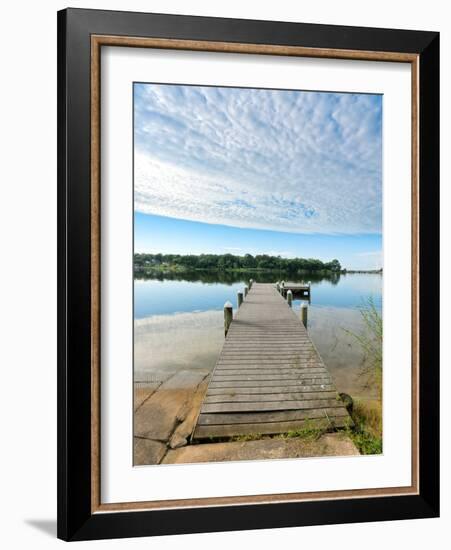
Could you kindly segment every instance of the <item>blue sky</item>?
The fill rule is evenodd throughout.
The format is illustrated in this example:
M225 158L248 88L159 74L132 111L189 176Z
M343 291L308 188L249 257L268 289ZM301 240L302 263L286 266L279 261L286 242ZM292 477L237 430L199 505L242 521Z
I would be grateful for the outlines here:
M378 95L350 94L146 84L134 84L135 123L135 251L186 253L262 253L321 258L326 261L336 257L348 268L381 268L382 186L382 97Z

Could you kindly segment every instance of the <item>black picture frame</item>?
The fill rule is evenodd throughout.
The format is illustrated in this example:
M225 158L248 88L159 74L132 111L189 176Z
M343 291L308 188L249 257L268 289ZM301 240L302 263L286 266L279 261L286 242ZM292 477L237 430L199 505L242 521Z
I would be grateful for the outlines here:
M439 516L439 33L429 32L154 14L77 9L68 9L58 12L58 537L65 540L80 540L251 529L435 517ZM395 52L417 54L419 63L419 111L418 128L419 150L419 388L419 494L413 495L256 504L107 512L92 512L91 367L92 338L91 325L91 95L91 35L104 35L293 46L349 51Z

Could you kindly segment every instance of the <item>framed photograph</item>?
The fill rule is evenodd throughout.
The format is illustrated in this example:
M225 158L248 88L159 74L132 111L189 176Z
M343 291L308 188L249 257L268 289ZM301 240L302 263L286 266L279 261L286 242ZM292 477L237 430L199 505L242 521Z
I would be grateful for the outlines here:
M432 517L439 515L439 217L439 34L430 32L90 10L68 9L58 13L58 198L59 204L58 537L77 540Z

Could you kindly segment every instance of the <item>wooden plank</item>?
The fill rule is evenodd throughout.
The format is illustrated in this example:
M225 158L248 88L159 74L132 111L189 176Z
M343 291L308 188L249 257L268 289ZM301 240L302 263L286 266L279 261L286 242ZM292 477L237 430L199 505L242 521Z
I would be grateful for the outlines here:
M273 368L291 368L299 369L324 368L326 367L317 361L310 360L301 362L283 361L277 362L269 360L248 359L243 361L235 360L232 361L228 360L221 360L217 362L216 368L230 369L247 368L260 368L264 369Z
M299 357L303 357L311 355L316 357L316 353L313 347L309 347L305 346L296 348L292 347L288 347L283 344L279 345L265 346L267 345L258 345L254 347L246 344L234 345L228 344L223 350L221 356L234 355L245 356L245 354L260 355L265 355L288 356L296 358Z
M253 435L258 434L262 435L279 434L300 430L304 427L323 429L328 429L329 427L340 428L346 427L349 423L346 417L334 418L328 419L302 420L298 420L290 422L259 424L244 424L197 426L193 438L198 439L228 437L244 435Z
M337 392L332 391L328 392L300 392L260 394L237 394L233 393L217 395L207 395L204 401L206 403L245 402L259 402L282 401L300 401L312 399L336 399Z
M221 388L240 387L244 388L249 387L270 387L274 386L275 382L274 380L253 381L221 381L219 382L214 379L210 383L209 388ZM324 385L331 385L332 383L331 379L327 377L322 378L310 378L301 380L283 380L283 385L290 386L288 385L297 386L302 385L304 382L306 386L317 385L319 386Z
M295 374L297 373L289 374L263 374L241 375L237 374L229 375L225 375L218 373L213 374L215 382L236 381L262 381L293 380L314 379L329 378L327 371L317 374Z
M316 372L320 369L325 369L324 365L312 362L304 363L300 365L289 363L281 363L277 364L273 362L268 362L262 363L253 361L255 362L245 362L241 363L237 362L232 363L224 362L218 363L216 367L215 372L219 370L223 371L232 370L241 370L245 369L250 370L259 370L263 371L278 368L288 370L298 370L306 372L310 370Z
M263 423L280 422L320 418L348 416L345 409L329 408L316 408L318 409L302 410L279 411L259 412L255 413L251 412L247 413L230 413L200 414L198 424L201 425L208 425L231 424L235 423L239 424L244 423Z
M208 392L209 396L227 394L231 392L235 395L242 393L247 394L266 394L275 392L276 393L292 393L296 391L314 392L319 395L326 391L335 391L334 385L308 386L296 385L298 386L279 386L257 387L242 387L238 386L234 388L210 388Z
M291 374L295 375L304 374L328 374L326 369L323 367L317 366L310 368L304 368L300 369L292 367L280 368L260 368L256 367L252 368L245 367L241 368L216 368L215 373L216 376L221 376L226 375L230 376L237 375L253 375L257 374L264 375L270 375Z
M271 328L257 327L252 331L241 330L238 337L236 330L227 336L230 338L230 343L237 342L240 340L249 342L252 339L270 337L274 340L276 340L280 343L281 341L286 339L291 341L294 340L296 341L291 343L298 343L308 345L301 334L294 329L288 333L284 330L279 332L271 330ZM274 322L284 322L275 320Z
M293 362L305 360L316 357L313 349L307 352L295 354L281 351L280 354L273 350L269 351L265 350L253 351L242 350L241 352L235 351L223 351L220 358L227 359L232 359L234 358L240 360L249 358L252 359L262 359L271 360L277 362L284 360Z
M213 413L255 411L286 410L295 409L310 409L320 407L335 408L344 408L342 402L334 399L324 400L285 401L263 402L229 403L204 403L201 409L201 413Z
M305 371L311 369L326 368L323 364L313 361L308 361L300 363L284 362L268 362L261 363L258 361L252 360L250 361L245 361L241 362L237 361L232 362L226 361L218 361L215 371L219 369L224 370L258 369L264 370L277 368L302 370Z

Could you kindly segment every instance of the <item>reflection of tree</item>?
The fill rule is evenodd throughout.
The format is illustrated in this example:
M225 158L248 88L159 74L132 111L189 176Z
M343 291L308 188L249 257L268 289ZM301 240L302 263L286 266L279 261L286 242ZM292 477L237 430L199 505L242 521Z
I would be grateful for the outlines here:
M340 273L331 273L328 279L331 283L333 285L337 285L340 280Z
M188 270L180 272L157 270L149 270L145 272L135 272L135 278L143 280L157 280L162 281L166 280L192 282L233 284L241 282L245 285L251 277L255 282L268 283L273 283L279 280L284 280L299 283L308 281L315 283L325 280L330 282L334 285L338 284L340 277L340 273L334 273L324 270L312 272L307 271L295 274L280 270L262 271L248 271L242 270L238 271L216 270Z

